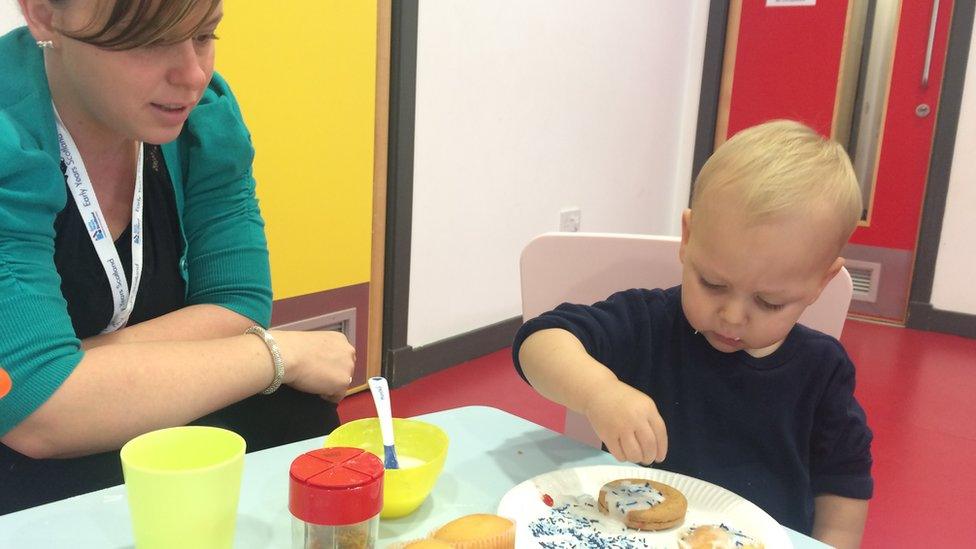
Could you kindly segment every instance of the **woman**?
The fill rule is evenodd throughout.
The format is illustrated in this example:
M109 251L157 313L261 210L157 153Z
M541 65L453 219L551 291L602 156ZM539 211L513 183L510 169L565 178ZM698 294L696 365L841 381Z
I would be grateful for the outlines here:
M226 83L213 72L215 31L224 10L221 0L18 0L28 25L0 38L0 268L0 362L12 377L12 389L0 402L0 514L122 482L117 450L126 440L149 430L193 422L226 426L244 435L251 450L324 434L339 422L334 410L351 380L355 352L342 335L331 332L263 332L270 320L271 298L267 251L251 173L252 149L236 103Z

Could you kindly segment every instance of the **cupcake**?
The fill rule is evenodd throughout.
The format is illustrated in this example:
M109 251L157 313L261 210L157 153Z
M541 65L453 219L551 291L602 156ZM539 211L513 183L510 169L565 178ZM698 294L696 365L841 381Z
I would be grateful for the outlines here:
M423 539L405 543L405 544L396 546L401 549L453 549L453 546L449 543L433 539Z
M434 540L450 543L455 549L509 549L514 548L515 538L515 524L512 520L492 514L473 514L458 518L438 528L430 537Z

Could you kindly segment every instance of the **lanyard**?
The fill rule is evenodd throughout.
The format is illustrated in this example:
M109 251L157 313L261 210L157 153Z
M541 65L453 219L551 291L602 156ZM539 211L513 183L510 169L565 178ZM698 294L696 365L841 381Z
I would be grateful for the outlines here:
M143 199L143 145L139 143L134 194L132 208L132 235L131 242L132 250L131 291L127 284L119 256L80 154L75 144L55 108L61 160L66 167L66 178L69 187L110 285L113 299L113 314L109 324L101 333L113 332L125 326L133 309L141 277L143 257L142 219Z

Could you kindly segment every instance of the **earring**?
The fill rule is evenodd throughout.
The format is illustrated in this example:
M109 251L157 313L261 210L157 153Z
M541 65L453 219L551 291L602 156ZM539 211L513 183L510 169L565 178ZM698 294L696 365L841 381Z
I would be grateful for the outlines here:
M699 334L699 331L698 330L694 330L694 334L697 335Z
M38 40L36 43L39 48L44 49L53 49L54 47L54 42L51 40Z

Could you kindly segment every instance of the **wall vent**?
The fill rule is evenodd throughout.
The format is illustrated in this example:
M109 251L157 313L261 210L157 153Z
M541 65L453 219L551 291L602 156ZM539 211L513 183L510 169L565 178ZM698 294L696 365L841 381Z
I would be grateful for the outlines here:
M845 259L845 266L851 276L853 284L853 290L852 299L855 300L874 303L877 299L877 293L880 280L881 268L883 266L879 263L848 259Z
M277 329L299 331L337 331L344 334L352 346L356 347L356 308L350 308L305 319L273 327Z

